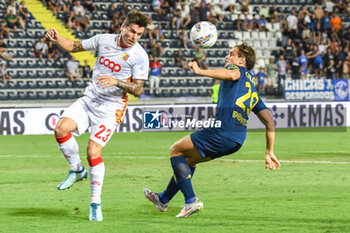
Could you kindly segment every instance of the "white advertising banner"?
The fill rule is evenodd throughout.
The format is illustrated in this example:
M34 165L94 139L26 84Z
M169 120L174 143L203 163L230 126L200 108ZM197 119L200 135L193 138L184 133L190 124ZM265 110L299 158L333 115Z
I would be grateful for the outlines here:
M158 131L181 131L199 129L203 127L214 126L219 126L219 122L215 121L216 105L210 104L190 104L186 105L177 105L129 106L126 111L122 122L116 131L121 132ZM266 105L270 110L275 121L277 128L325 127L335 128L339 127L350 126L349 113L349 108L350 102L300 102L298 103L267 103ZM60 116L65 108L22 108L20 109L0 109L0 135L10 135L21 134L26 135L53 134L53 130L57 123ZM247 125L249 129L255 129L264 127L254 114L252 113Z

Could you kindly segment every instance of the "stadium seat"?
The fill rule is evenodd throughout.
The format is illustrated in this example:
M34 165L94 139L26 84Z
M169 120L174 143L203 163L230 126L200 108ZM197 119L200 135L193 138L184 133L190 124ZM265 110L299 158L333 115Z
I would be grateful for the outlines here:
M85 88L86 87L83 80L77 80L76 82L75 80L74 86L78 88Z
M83 96L83 91L79 90L78 90L76 91L75 92L75 98L79 98Z
M0 100L6 100L7 98L7 97L4 92L0 92Z
M20 65L18 62L17 65L19 65L21 67L36 68L34 67L35 65L35 64L34 60L30 59L31 60L26 60L25 64L25 66L23 61L22 60L23 64L24 65Z
M185 87L186 85L185 80L183 79L178 79L177 82L177 86L180 87Z
M199 78L198 77L195 81L195 85L198 87L202 86L204 82L203 83L203 79Z
M46 96L47 99L54 99L55 97L55 95L53 91L47 91Z
M17 98L21 100L23 100L27 98L27 97L24 91L18 91L17 94Z
M175 87L177 83L175 79L169 79L169 86L171 87Z
M201 88L197 88L196 92L196 96L203 96L204 94L204 90Z
M7 88L12 89L16 88L17 86L15 82L13 81L8 81L7 84Z
M179 96L183 97L187 95L187 90L185 89L180 89L178 95Z
M162 89L160 95L160 97L169 97L169 91L166 89Z
M26 87L31 89L36 87L35 83L33 82L35 81L30 80L28 81L26 81Z
M26 78L30 78L31 79L35 78L35 76L34 71L30 70L28 70L28 72L27 70L25 74Z
M27 100L28 99L32 99L30 100L35 99L36 99L36 93L35 95L33 91L28 91L26 95Z
M73 83L69 80L67 80L66 79L65 84L67 88L72 88L73 87Z
M177 97L178 95L178 90L176 89L170 89L169 94L170 97Z
M184 74L184 70L180 69L177 69L176 72L176 76L178 76L182 77L186 74Z
M36 73L36 78L45 78L45 75L43 71L41 70L37 70Z
M166 79L162 79L161 77L160 81L160 85L158 86L163 87L167 87L168 85L167 80Z
M11 100L15 100L16 99L16 95L14 91L11 91L7 92L7 99Z
M36 99L45 99L45 95L43 91L37 91L36 94Z
M191 88L187 90L187 95L190 96L195 96L195 92L194 89Z
M188 78L186 81L186 85L190 87L193 87L195 84L193 80L194 79Z
M65 95L64 92L59 90L59 91L56 92L56 98L60 99L64 99Z
M69 90L65 92L65 94L64 98L69 99L71 99L75 97L73 94L74 93L70 90Z
M46 83L46 87L49 88L56 88L56 87L55 83L51 80L47 80Z
M42 80L38 80L37 82L36 80L36 88L45 88L46 87L44 82Z
M20 80L18 81L17 82L17 88L18 88L22 89L27 88L26 83L24 81Z

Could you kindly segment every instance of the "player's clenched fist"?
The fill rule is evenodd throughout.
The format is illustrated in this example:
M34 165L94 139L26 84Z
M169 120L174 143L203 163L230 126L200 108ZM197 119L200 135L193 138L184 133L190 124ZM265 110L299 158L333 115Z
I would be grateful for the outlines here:
M45 35L46 38L51 41L56 42L59 36L59 34L57 30L53 28L51 28Z

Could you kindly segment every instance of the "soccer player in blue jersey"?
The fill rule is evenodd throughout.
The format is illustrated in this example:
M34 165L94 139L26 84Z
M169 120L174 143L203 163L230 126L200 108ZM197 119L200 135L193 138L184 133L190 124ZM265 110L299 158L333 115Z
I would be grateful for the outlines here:
M274 154L275 124L270 112L265 105L255 87L253 78L248 70L253 69L256 61L255 49L244 43L234 47L225 58L226 62L225 67L221 69L205 70L199 68L196 62L188 63L195 74L221 80L217 110L216 120L221 120L221 128L205 128L185 137L181 139L171 146L170 151L170 159L174 174L165 190L161 193L155 193L146 188L144 190L145 195L161 212L165 212L168 208L168 204L179 190L183 193L185 200L185 204L182 210L176 217L188 217L203 208L203 204L196 196L192 186L191 179L194 173L197 163L206 162L219 157L237 152L243 144L246 137L248 114L253 111L265 126L266 130L266 143L265 158L266 168L273 170L280 168L280 163L277 159Z

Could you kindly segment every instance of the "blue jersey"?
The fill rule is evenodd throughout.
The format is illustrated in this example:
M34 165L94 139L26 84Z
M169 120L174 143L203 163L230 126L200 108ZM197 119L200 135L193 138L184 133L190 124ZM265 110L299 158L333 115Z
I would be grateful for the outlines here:
M217 132L226 138L234 141L242 145L246 137L247 126L246 125L248 120L249 114L253 111L255 114L267 108L263 102L254 84L254 79L253 77L246 68L233 65L228 65L225 69L235 70L239 70L241 74L240 78L235 81L221 81L220 86L217 108L217 113L216 120L221 120L221 128L217 129Z
M253 77L247 69L245 68L234 65L228 65L225 69L235 70L239 70L241 75L239 79L235 81L221 81L218 98L216 120L221 120L221 127L219 128L212 127L197 131L191 134L191 139L197 151L201 154L203 158L209 157L213 159L226 155L234 153L239 150L243 144L246 137L247 128L246 126L248 117L251 112L257 113L266 108L255 87Z

